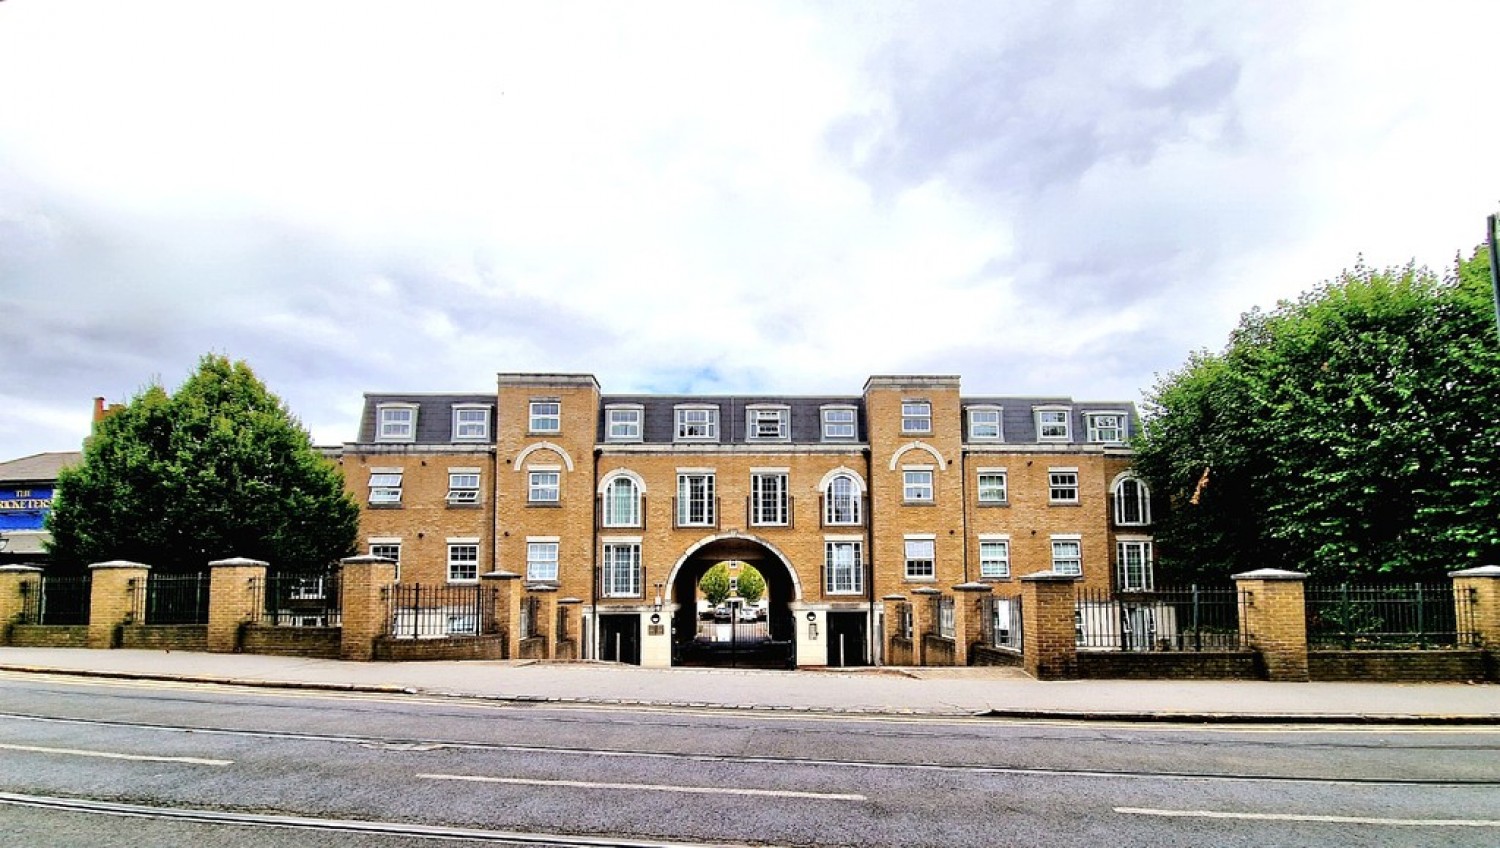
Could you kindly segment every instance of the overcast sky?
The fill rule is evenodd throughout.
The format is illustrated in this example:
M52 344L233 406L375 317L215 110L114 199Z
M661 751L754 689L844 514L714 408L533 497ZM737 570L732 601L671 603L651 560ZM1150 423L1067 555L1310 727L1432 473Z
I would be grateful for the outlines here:
M1294 295L1354 263L1448 265L1483 239L1484 216L1500 206L1496 49L1500 2L1429 2L795 3L203 2L7 0L0 16L0 459L79 447L95 395L124 402L153 380L175 388L208 350L246 360L323 444L353 439L363 391L493 391L496 371L593 372L607 392L857 393L873 373L959 373L966 394L1048 394L1131 401L1196 348L1220 349L1241 312Z

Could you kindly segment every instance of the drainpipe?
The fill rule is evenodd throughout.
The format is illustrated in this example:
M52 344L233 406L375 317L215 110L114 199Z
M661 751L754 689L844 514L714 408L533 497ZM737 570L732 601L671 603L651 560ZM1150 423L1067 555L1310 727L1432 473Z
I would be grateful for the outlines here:
M962 519L962 546L964 583L969 583L970 577L969 543L971 520L967 496L968 491L967 472L967 452L960 443L959 455Z
M599 585L602 579L599 559L600 551L599 528L601 521L600 510L602 506L598 493L599 471L602 449L596 446L593 452L592 483L590 494L590 503L592 515L590 532L591 544L591 593L592 625L588 647L589 659L600 659L599 653L600 639ZM642 586L643 592L645 587L645 569L643 556L642 567ZM642 504L642 519L644 523L644 504Z
M874 486L872 449L867 445L863 450L865 460L866 500L864 504L865 544L866 555L864 565L868 570L870 578L866 580L869 638L867 642L867 657L872 665L881 665L883 658L883 633L881 650L876 650L875 578L873 532L873 490Z

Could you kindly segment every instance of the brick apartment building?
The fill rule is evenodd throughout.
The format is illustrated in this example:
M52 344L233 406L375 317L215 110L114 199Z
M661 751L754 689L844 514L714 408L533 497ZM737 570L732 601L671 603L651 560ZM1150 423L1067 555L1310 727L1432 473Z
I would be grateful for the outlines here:
M1066 398L964 397L956 376L873 376L858 396L606 396L592 375L501 373L496 394L367 394L357 440L343 446L340 459L349 491L362 503L361 542L367 552L397 560L400 584L469 584L495 569L522 575L528 591L552 592L578 610L580 655L660 666L676 662L701 629L697 582L718 561L750 563L766 577L766 632L800 666L926 661L896 655L892 640L906 627L914 600L952 593L955 586L985 584L998 599L1020 595L1019 577L1041 571L1071 572L1092 589L1150 588L1151 557L1149 493L1130 474L1129 438L1139 423L1128 402L1079 403Z

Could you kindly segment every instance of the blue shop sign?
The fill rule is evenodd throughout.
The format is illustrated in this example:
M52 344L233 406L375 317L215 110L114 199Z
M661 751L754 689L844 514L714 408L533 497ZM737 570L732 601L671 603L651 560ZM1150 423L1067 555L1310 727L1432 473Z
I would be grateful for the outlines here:
M45 514L51 509L53 497L53 487L49 485L23 487L0 487L0 530L43 530Z

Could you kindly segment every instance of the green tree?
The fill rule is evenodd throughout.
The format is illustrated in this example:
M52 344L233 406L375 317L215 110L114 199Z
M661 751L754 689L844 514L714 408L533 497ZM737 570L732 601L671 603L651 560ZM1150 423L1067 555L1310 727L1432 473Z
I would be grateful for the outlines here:
M345 491L338 468L314 450L307 432L242 362L207 354L196 371L173 395L158 385L148 386L120 411L99 422L86 445L82 464L59 474L56 499L47 524L53 535L52 552L61 562L75 564L121 558L143 562L163 571L197 571L213 560L237 555L264 560L283 570L317 569L354 551L359 507Z
M1217 577L1261 567L1295 568L1325 578L1373 576L1436 577L1448 570L1476 565L1500 555L1500 361L1485 253L1480 250L1443 279L1413 266L1383 269L1356 268L1269 313L1254 311L1244 316L1222 354L1195 353L1181 369L1160 379L1147 395L1147 431L1137 445L1137 469L1153 489L1160 574L1171 579Z
M700 580L698 585L705 598L712 607L716 607L724 602L731 595L730 579L726 563L720 562L711 567Z
M756 604L765 593L766 585L763 575L753 566L747 564L742 567L736 583L739 595L748 604Z

